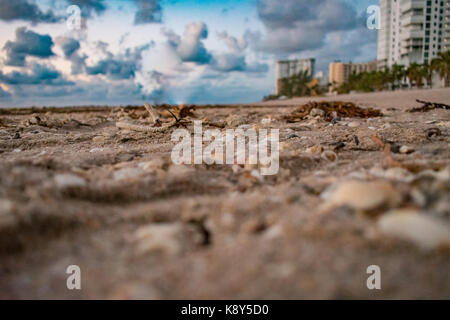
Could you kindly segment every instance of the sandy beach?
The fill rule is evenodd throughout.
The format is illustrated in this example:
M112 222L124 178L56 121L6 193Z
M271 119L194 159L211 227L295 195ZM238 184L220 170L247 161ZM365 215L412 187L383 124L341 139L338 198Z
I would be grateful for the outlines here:
M159 132L140 132L117 127L118 121L152 126L145 108L120 108L0 109L0 299L34 298L41 299L319 299L450 299L450 111L438 108L425 112L409 113L408 109L421 106L415 99L450 104L449 88L268 101L244 105L197 107L185 120L185 128L190 131L194 119L203 121L205 129L279 129L279 173L272 176L261 176L253 165L176 165L171 160L173 128ZM311 101L350 101L360 107L379 109L383 117L337 117L328 122L319 112L294 121L289 120L300 106ZM66 268L70 265L80 266L82 290L68 290ZM367 268L374 264L381 269L381 290L369 290ZM164 124L172 119L167 110L160 108L158 112Z

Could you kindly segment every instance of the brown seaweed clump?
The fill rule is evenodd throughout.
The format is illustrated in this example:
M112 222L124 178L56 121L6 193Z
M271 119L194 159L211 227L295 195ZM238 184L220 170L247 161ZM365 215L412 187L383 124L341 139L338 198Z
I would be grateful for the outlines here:
M300 107L292 113L285 118L289 122L295 122L303 119L307 116L310 115L312 110L315 110L314 114L318 114L322 115L326 121L331 121L336 118L341 117L349 118L354 117L364 118L379 117L383 116L382 112L378 109L368 108L367 109L356 106L354 103L348 102L335 101L333 102L311 102Z

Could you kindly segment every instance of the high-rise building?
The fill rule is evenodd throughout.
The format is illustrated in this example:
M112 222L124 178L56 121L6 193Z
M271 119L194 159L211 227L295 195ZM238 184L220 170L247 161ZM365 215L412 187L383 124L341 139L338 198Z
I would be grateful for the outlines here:
M444 9L444 19L443 17L444 23L444 27L443 34L444 32L443 41L443 51L445 52L449 50L450 50L450 1L448 0L447 0Z
M329 89L333 90L337 87L348 81L350 75L354 73L355 74L359 74L363 72L367 72L376 71L377 67L377 61L376 60L366 63L356 63L348 62L350 63L336 62L330 63L329 68L329 83L333 86Z
M428 63L440 53L449 49L450 43L450 0L380 0L380 11L381 15L380 24L380 29L378 33L378 48L377 57L379 70L396 64L400 64L408 66L412 63Z
M334 62L329 64L329 81L333 88L341 85L347 81L351 73L351 64L349 63L338 62Z
M309 58L307 59L285 60L276 61L276 93L279 94L281 90L282 79L291 77L291 76L299 74L301 72L306 71L309 76L313 77L315 70L315 58Z

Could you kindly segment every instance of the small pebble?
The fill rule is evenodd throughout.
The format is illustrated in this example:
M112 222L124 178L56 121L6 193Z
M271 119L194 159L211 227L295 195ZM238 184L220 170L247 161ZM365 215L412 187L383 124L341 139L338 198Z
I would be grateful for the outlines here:
M153 224L139 228L133 235L133 240L136 244L136 250L138 254L146 254L155 252L159 252L167 254L177 254L181 252L182 248L182 243L178 237L183 231L181 223L160 223L158 224Z
M349 123L348 122L348 127L353 128L359 127L360 125L361 124L357 121L353 121Z
M178 222L176 223L156 223L141 227L133 233L131 240L135 245L136 254L146 254L159 253L171 255L175 255L181 253L183 250L191 248L204 243L205 239L204 236L196 226L192 225L186 225Z
M1 199L0 197L0 229L6 227L13 225L16 221L16 217L13 213L14 207L13 202L8 199Z
M58 187L62 188L75 187L81 187L86 185L86 180L83 178L77 175L71 174L57 174L54 178L54 180Z
M321 154L323 151L323 147L319 145L320 146L313 146L306 149L306 153L313 154Z
M264 125L268 125L272 122L272 118L264 118L261 120L261 124Z
M132 167L128 167L113 172L113 179L117 181L128 179L135 178L139 176L143 173L141 169Z
M332 151L326 150L321 154L321 158L328 161L333 162L337 160L337 155L336 153Z
M401 210L392 210L385 214L379 219L378 224L380 231L384 234L411 242L415 244L420 248L428 250L433 249L441 245L450 245L450 225L444 221L433 217L426 213L422 213L411 209L405 209Z
M313 117L319 116L323 116L325 115L325 111L321 110L323 109L314 108L312 110L311 108L310 115Z
M370 182L358 181L350 181L344 182L336 186L332 186L330 187L322 193L321 197L327 201L328 205L333 206L339 206L346 205L356 210L367 211L373 210L385 206L392 206L398 203L401 199L397 191L393 188L391 184L383 181L374 181Z
M106 141L105 140L105 137L101 136L95 136L92 140L92 141L97 143L102 142Z
M409 146L408 146L405 145L400 147L399 152L402 154L410 154L416 151L415 150L415 149Z

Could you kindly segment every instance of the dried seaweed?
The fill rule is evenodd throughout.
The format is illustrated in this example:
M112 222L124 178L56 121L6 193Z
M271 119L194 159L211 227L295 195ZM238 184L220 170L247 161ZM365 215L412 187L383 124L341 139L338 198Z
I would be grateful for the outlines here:
M345 117L349 118L354 117L364 118L377 117L381 117L382 115L381 111L376 109L370 108L366 109L356 106L354 103L348 102L333 101L335 102L311 102L302 106L291 114L284 118L289 122L295 122L303 119L310 114L313 109L319 109L324 111L324 119L330 122L337 117Z
M440 109L449 110L450 108L450 106L445 104L440 103L436 103L432 102L424 101L417 99L417 102L422 104L422 106L408 110L408 112L414 113L415 112L427 112L436 109Z
M180 119L186 118L189 117L196 118L195 114L192 112L196 110L195 106L181 106L179 110L178 117Z

